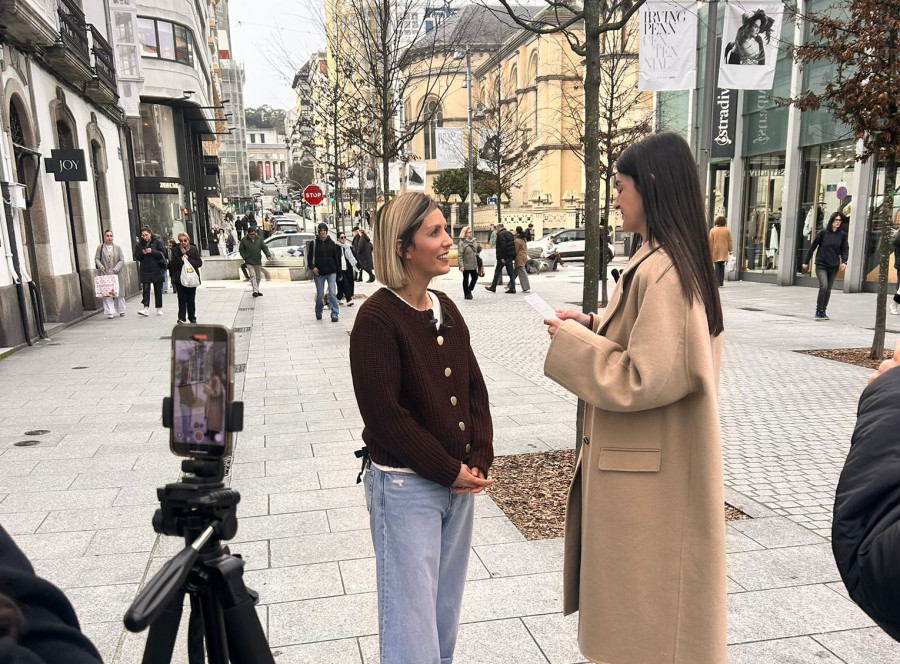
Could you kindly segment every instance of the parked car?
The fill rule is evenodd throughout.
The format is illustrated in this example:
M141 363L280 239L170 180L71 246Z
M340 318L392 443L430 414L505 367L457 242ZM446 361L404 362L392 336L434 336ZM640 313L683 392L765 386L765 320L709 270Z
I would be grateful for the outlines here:
M534 240L528 243L528 250L539 249L542 256L548 249L549 245L548 238L552 237L557 251L563 261L583 261L585 250L585 228L571 228L556 231L538 240ZM615 249L614 244L610 242L607 248L615 258Z
M302 229L297 221L286 217L277 217L273 219L273 234L290 233L295 233L302 232Z
M264 241L272 256L272 259L266 259L265 265L277 267L284 266L305 266L305 252L306 244L314 238L314 233L287 232L274 234ZM227 255L227 259L242 260L238 250Z

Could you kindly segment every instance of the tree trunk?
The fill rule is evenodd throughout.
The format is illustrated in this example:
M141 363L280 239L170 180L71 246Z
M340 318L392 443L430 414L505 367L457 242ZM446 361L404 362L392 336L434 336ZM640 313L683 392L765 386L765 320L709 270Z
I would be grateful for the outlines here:
M584 0L585 52L584 77L584 118L585 174L586 184L584 213L585 217L585 248L582 311L587 314L596 311L598 300L599 252L599 151L595 147L599 145L600 51L600 0ZM576 456L580 450L583 435L584 415L584 402L579 400L576 424Z
M891 255L893 250L892 241L893 230L892 225L893 195L897 174L897 160L893 152L889 150L884 166L885 176L883 187L883 200L878 218L880 223L879 266L876 311L875 331L871 348L870 359L882 360L885 341L889 268Z

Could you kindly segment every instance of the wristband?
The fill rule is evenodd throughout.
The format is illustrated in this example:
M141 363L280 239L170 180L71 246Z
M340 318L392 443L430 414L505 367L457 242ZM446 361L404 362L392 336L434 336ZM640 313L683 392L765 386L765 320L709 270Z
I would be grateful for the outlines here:
M593 329L593 325L594 315L592 312L590 315L589 313L589 321L588 326L587 324L588 329Z

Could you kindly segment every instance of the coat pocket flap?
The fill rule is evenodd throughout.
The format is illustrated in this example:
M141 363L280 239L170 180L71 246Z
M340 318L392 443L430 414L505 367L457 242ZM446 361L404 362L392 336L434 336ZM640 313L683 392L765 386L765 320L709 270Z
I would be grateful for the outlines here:
M659 472L661 465L661 450L647 449L601 448L598 466L599 470L626 472Z

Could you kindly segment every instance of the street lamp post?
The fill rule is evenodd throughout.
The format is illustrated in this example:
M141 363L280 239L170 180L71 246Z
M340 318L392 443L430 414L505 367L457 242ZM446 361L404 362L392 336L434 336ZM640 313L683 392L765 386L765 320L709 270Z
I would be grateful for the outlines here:
M466 50L466 73L467 95L467 119L468 141L468 224L472 237L474 237L474 173L473 150L472 101L472 81L471 58L468 47Z

